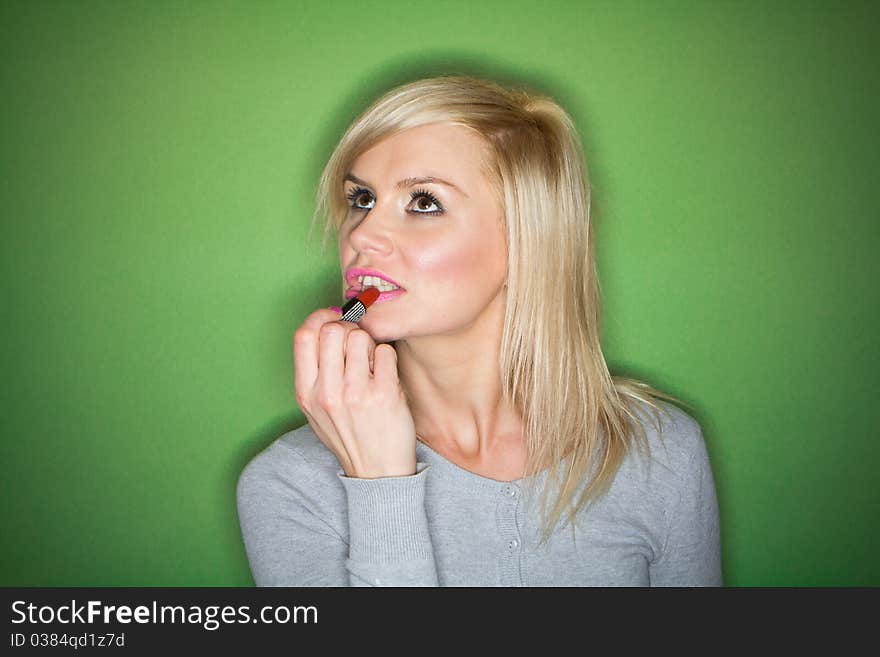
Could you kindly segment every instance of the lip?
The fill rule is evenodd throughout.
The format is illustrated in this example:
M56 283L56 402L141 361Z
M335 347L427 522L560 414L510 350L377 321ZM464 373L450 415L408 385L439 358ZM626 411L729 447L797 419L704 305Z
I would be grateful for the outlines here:
M401 289L405 289L399 283L380 271L371 269L357 268L351 268L346 271L345 280L351 286L355 286L358 284L357 279L360 276L374 276L386 281L396 286Z
M378 304L395 299L406 292L403 288L386 292L380 292L379 296L373 305ZM350 299L359 295L362 290L354 287L350 287L346 290L345 295L346 299Z

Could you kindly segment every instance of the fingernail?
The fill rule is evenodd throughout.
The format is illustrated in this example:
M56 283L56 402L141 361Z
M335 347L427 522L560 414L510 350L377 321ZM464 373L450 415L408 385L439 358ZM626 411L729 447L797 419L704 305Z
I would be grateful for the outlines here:
M336 306L332 306L328 308L340 314L341 314L342 310L341 307Z

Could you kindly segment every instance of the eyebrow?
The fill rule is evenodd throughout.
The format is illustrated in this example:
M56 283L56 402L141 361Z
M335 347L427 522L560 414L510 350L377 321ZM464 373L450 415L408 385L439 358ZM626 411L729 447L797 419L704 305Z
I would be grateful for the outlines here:
M454 184L441 178L434 176L422 176L420 177L411 177L401 180L396 184L395 188L399 190L420 184L440 184L445 185L454 189L466 197L469 195ZM370 184L351 173L347 173L343 181L350 181L366 187L372 187Z

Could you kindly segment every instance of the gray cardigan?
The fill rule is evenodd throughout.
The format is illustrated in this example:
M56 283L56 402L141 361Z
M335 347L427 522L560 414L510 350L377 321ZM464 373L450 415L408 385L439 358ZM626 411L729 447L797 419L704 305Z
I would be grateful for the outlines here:
M558 523L549 542L537 548L541 526L537 505L528 505L526 480L503 482L480 476L455 465L421 442L417 442L417 473L409 476L368 479L346 477L334 454L322 444L308 424L282 435L250 461L240 476L236 493L243 539L255 584L264 586L721 586L720 532L715 485L700 425L680 408L661 402L672 418L663 417L662 443L653 424L643 422L652 452L648 460L634 450L626 457L607 495L579 513L574 524ZM539 473L537 482L545 482L547 471Z

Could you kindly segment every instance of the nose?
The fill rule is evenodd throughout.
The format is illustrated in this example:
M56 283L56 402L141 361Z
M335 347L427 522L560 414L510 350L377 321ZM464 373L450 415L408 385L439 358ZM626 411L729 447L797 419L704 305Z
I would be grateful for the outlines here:
M348 233L346 239L351 247L359 252L386 255L393 251L393 225L395 220L393 208L380 207L378 202L368 212L361 212L359 217L351 217L353 226Z

